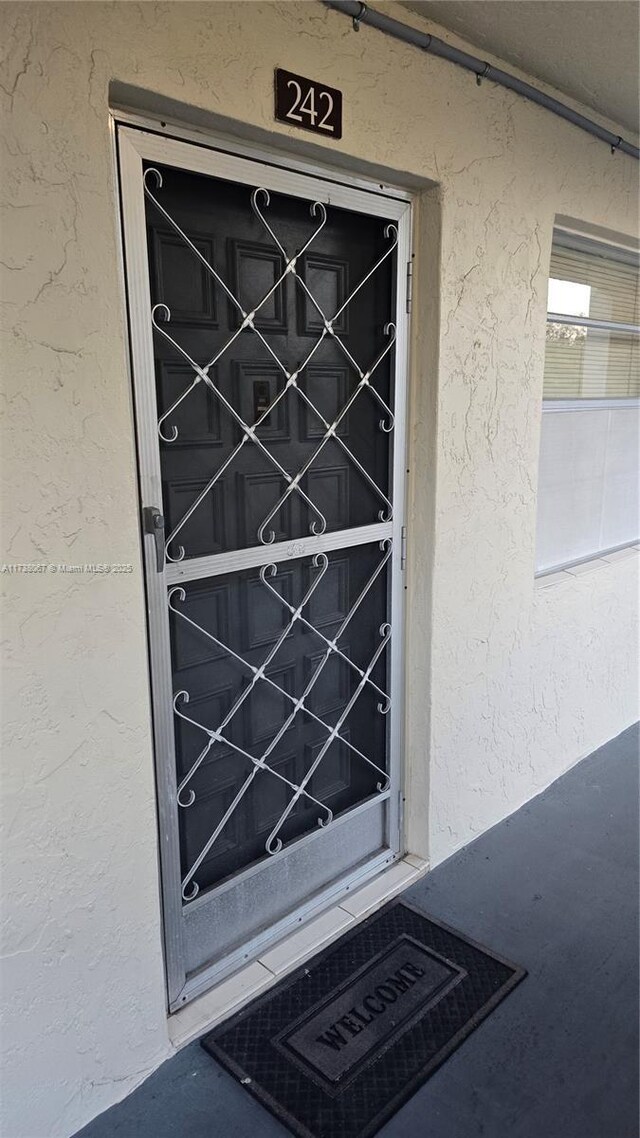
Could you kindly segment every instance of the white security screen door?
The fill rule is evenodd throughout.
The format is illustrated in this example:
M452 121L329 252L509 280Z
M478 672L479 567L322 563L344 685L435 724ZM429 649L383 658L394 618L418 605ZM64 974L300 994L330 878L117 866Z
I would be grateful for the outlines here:
M293 923L362 881L401 852L401 577L406 281L410 205L401 199L123 126L118 136L146 568L169 1005L174 1009L253 955Z

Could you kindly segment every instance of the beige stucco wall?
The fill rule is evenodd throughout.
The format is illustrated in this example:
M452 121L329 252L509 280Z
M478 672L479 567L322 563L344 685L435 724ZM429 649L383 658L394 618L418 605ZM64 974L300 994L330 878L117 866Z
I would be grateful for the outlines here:
M3 899L5 1025L4 1130L9 1138L68 1135L124 1094L169 1052L163 988L151 742L133 440L108 109L108 83L130 84L234 122L301 143L304 136L272 122L273 66L320 77L345 91L343 142L324 145L329 162L337 148L354 171L369 162L436 185L419 203L411 413L408 682L411 845L439 860L511 811L636 717L635 567L629 560L541 592L534 589L533 566L547 264L556 212L629 234L635 225L637 164L515 96L366 29L354 34L349 21L315 3L97 3L2 4L2 137L6 416L1 560L5 563L132 563L135 571L122 575L6 574L2 819L5 829Z

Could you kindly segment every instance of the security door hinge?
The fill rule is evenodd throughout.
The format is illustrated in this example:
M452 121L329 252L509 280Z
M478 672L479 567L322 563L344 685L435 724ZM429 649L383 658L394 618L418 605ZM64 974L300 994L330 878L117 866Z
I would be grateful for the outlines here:
M400 567L401 571L404 571L406 567L407 555L407 528L404 524L401 529L401 550Z
M411 258L407 263L406 295L406 310L407 314L411 314L412 304L413 276L413 263Z
M143 527L145 534L149 534L154 538L156 561L156 568L159 573L163 572L165 559L164 524L164 518L160 510L155 507L144 507L142 512L143 516Z

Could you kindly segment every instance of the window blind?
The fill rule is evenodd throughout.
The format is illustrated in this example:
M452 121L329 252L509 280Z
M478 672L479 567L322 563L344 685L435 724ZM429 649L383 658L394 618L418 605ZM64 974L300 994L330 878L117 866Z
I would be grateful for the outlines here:
M640 396L640 276L637 266L605 255L571 249L554 242L550 265L549 312L557 318L547 323L544 383L544 399L570 399L627 398ZM558 319L562 315L572 318L565 323ZM588 320L588 324L579 323L580 316Z

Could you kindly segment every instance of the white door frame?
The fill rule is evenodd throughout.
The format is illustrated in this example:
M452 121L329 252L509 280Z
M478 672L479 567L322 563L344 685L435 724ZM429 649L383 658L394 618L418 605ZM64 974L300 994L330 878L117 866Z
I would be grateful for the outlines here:
M391 698L389 754L392 779L388 794L387 847L359 869L327 888L236 952L189 976L185 964L185 912L193 911L208 895L183 906L181 893L174 744L173 702L166 586L209 575L211 558L200 558L196 571L182 563L169 564L162 573L156 570L154 538L144 539L159 829L164 936L169 1010L176 1010L265 949L268 944L339 899L348 890L370 878L405 852L403 819L404 645L406 412L408 372L407 268L411 259L411 206L409 194L364 181L330 174L316 166L269 153L251 147L235 146L231 152L228 140L207 139L207 146L197 134L199 145L156 130L123 124L118 115L117 142L127 296L135 404L141 506L163 506L156 424L155 370L150 305L142 163L148 160L251 185L259 184L270 190L388 219L398 227L395 365L395 419L392 486L393 520L349 531L352 543L392 538L391 575L391 606L393 629L390 652ZM316 553L344 543L344 529L332 546L330 534L296 540L294 551L267 546L269 560ZM358 812L358 807L333 824L341 825ZM314 842L315 831L294 843ZM227 569L232 569L234 554L229 553ZM261 162L258 182L256 162Z

